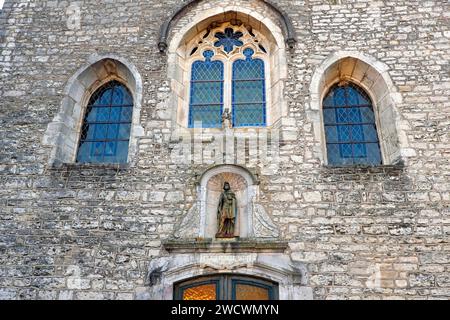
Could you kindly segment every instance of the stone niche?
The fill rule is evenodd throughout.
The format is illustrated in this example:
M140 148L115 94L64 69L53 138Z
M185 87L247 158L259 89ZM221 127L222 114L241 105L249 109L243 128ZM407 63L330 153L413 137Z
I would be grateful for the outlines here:
M218 228L217 211L220 197L223 190L224 183L228 182L236 196L238 207L238 215L236 221L235 237L247 238L249 235L249 214L249 187L243 176L233 173L220 173L211 178L206 185L206 200L204 204L205 216L205 238L214 238Z
M175 229L174 235L173 239L214 239L217 232L218 225L217 212L220 196L223 190L224 183L227 182L231 185L231 189L236 195L238 210L238 215L236 220L235 235L239 239L278 239L280 234L278 228L275 224L270 216L262 205L258 203L259 185L258 181L253 174L244 168L238 166L228 165L215 167L206 171L202 176L197 187L198 198L196 202L187 213L179 222Z

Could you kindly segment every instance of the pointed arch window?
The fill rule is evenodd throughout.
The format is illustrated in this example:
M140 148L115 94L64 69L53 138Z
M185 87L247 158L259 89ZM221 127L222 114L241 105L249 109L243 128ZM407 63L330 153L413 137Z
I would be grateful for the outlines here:
M84 118L77 157L77 162L82 163L98 163L119 164L127 162L131 128L133 109L134 104L132 96L130 92L124 85L117 81L111 81L100 88L92 95L87 106Z
M191 87L189 126L193 127L200 122L202 127L207 128L221 127L221 119L223 111L224 75L224 64L220 61L212 61L214 54L212 50L208 50L203 53L205 61L195 61L192 66Z
M212 30L208 29L201 37L194 42L193 48L189 50L191 58L191 65L189 109L189 127L218 128L222 127L223 116L225 111L230 114L233 127L263 127L267 125L266 87L266 73L268 50L262 37L258 37L252 30L248 30L243 26L232 26L228 23L223 26Z
M265 72L264 61L260 59L255 59L251 57L255 54L253 49L247 49L243 52L246 60L238 60L233 63L232 96L233 124L235 127L256 126L266 126L266 105L265 82Z
M331 165L382 165L382 158L373 105L369 96L363 89L352 83L345 83L333 86L325 97L323 103L324 121L328 155L328 163Z

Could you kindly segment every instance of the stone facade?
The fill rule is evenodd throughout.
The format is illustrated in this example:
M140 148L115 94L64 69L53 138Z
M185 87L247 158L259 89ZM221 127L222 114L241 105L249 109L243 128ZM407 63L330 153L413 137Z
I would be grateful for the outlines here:
M0 19L0 99L0 299L143 299L170 298L171 293L159 291L177 281L216 271L262 276L289 283L280 283L282 299L450 299L450 83L449 66L450 53L449 1L387 0L276 0L279 12L264 0L194 1L176 16L169 29L167 48L161 47L159 29L180 6L180 1L108 1L6 0ZM231 137L279 132L277 141L279 164L273 168L271 158L240 163L225 157L226 163L239 165L254 177L255 207L251 210L276 239L252 239L237 246L220 246L192 236L187 249L174 240L175 233L201 197L201 176L222 163L216 159L197 161L198 154L184 162L174 161L182 145L180 139L191 131L174 126L178 104L173 102L176 75L171 44L183 39L181 32L221 12L260 17L262 24L271 26L279 45L279 63L273 63L271 73L286 72L278 84L282 87L280 120L267 130L230 130ZM377 167L330 167L326 162L319 102L333 78L328 76L337 70L366 87L379 106L384 165ZM73 147L87 86L112 76L129 81L136 101L129 165L82 165L73 163ZM111 73L97 79L90 78L87 70L114 60ZM289 38L282 12L291 20L297 43L281 41ZM209 149L216 132L206 132L200 140L200 149ZM183 265L191 266L188 272L180 273ZM347 72L344 66L353 64L353 72ZM187 231L203 226L193 224Z

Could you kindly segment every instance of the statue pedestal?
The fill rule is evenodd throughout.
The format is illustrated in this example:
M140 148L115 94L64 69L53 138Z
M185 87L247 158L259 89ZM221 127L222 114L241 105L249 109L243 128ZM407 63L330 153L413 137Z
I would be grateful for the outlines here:
M223 242L227 243L232 242L238 242L240 239L241 238L237 236L225 237L216 236L216 237L213 241L218 243Z
M279 239L249 239L237 237L222 239L187 239L179 240L171 239L163 242L164 249L170 253L186 254L191 253L222 253L229 252L252 253L285 253L288 248L288 243L284 241L280 241Z

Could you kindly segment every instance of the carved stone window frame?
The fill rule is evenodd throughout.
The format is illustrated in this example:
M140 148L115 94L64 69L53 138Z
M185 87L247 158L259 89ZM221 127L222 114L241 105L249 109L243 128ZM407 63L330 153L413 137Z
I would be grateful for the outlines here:
M405 163L409 157L415 156L415 152L410 148L405 131L410 125L401 115L397 106L403 103L402 96L398 91L389 74L389 67L375 58L361 52L347 51L339 51L329 56L316 70L311 81L309 102L306 107L307 117L313 124L315 142L314 151L315 156L327 167L328 161L322 103L324 98L332 86L341 81L352 82L364 89L371 99L373 105L382 154L383 165L393 165Z
M273 45L259 30L250 30L254 35L253 37L244 24L236 22L234 24L230 22L226 22L215 28L209 27L201 32L188 43L186 47L187 58L185 64L189 67L185 70L184 81L186 101L188 105L178 106L187 112L177 112L177 122L184 127L188 127L190 109L191 81L193 68L192 67L196 61L205 61L203 54L206 51L211 51L215 53L210 61L221 61L224 66L223 108L233 112L232 101L233 68L234 62L247 59L243 52L247 49L252 49L254 52L251 59L261 59L264 63L265 92L266 112L267 125L272 124L272 116L269 108L272 104L272 95L270 65L270 57ZM226 28L231 28L236 32L240 32L244 35L239 39L244 43L241 47L236 47L229 53L223 50L223 47L216 47L215 43L218 39L214 36L219 32L225 32ZM265 53L259 46L260 44L266 51ZM196 48L195 54L189 54ZM258 128L258 126L253 126L250 128Z
M136 67L127 60L114 54L99 55L95 54L88 58L87 64L79 69L69 80L64 91L60 108L53 120L48 126L41 143L51 149L48 164L51 168L66 165L92 166L93 164L77 164L76 160L84 117L88 102L93 93L108 82L115 80L126 86L133 96L133 112L127 163L125 166L129 166L136 162L138 139L144 135L144 130L140 122L143 92L143 86L142 79ZM119 164L95 164L97 166L124 166Z
M278 21L269 15L264 16L252 7L245 4L237 6L218 1L217 6L209 5L208 9L188 12L185 18L178 22L178 27L167 48L168 61L168 77L171 83L171 91L167 100L162 102L161 109L172 110L165 115L172 124L172 140L176 141L182 136L191 134L192 130L188 128L188 124L190 72L191 63L187 61L191 52L188 48L191 40L203 36L210 25L215 23L220 26L224 23L230 23L240 21L246 28L251 27L253 31L263 36L268 42L265 47L269 54L265 57L257 56L264 59L266 72L266 85L271 93L266 93L268 122L265 129L278 128L284 119L288 117L288 102L284 94L285 82L288 78L287 54L286 39ZM217 133L222 129L204 129L206 133ZM247 128L233 128L237 132L246 132ZM234 59L241 59L245 56L241 55ZM274 18L279 13L274 12Z

